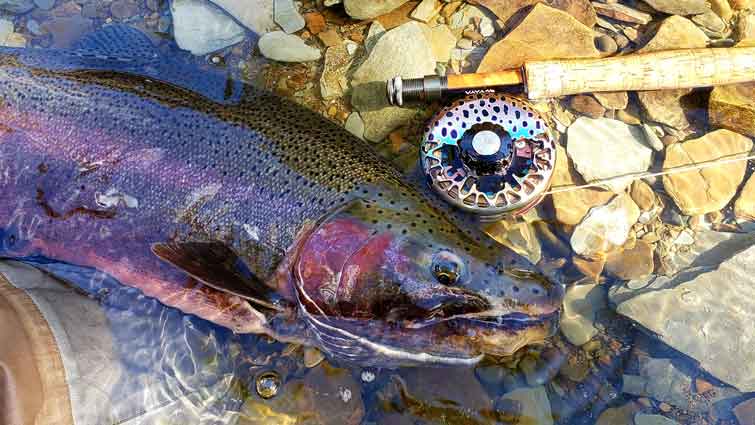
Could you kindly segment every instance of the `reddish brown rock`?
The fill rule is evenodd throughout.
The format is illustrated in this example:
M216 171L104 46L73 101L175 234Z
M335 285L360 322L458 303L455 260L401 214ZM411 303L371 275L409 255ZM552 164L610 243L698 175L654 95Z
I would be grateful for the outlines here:
M326 24L325 19L323 15L317 12L311 12L303 15L305 20L307 29L313 34L318 34L325 30Z
M734 409L734 413L737 418L739 425L755 425L755 398L751 398L738 404Z
M633 248L622 251L617 253L613 253L608 256L606 264L606 271L618 278L624 280L635 280L649 275L654 271L653 248L650 244L640 240L635 243Z

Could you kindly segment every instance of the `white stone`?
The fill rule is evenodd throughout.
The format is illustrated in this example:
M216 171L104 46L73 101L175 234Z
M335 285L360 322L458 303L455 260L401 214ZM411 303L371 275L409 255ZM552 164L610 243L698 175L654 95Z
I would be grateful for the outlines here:
M263 56L269 59L284 62L300 62L316 60L320 59L321 55L320 50L309 46L300 38L294 35L287 34L281 31L274 31L263 35L259 40L258 46Z
M606 253L624 244L628 237L630 229L637 221L640 215L639 207L634 202L629 195L622 193L611 199L607 204L591 208L585 217L575 228L570 240L573 249L577 254L587 257L592 257L598 254Z
M370 19L387 13L397 8L409 0L343 0L344 8L347 14L353 18L361 20L366 19Z
M480 22L480 32L483 37L488 37L492 36L495 32L495 29L492 23L493 22L487 21L489 20L485 20Z
M290 34L303 29L305 25L305 21L292 0L274 0L274 5L273 9L274 13L274 20L285 32Z
M232 45L241 42L245 36L245 30L229 16L222 11L202 0L174 0L171 4L171 9L175 41L181 49L187 50L196 55L203 55Z
M270 0L209 0L224 10L244 26L259 35L272 31L276 29L276 25L273 18L273 2Z
M567 153L572 160L575 168L587 182L600 179L615 178L604 184L608 188L617 193L623 191L632 181L632 177L618 178L624 174L643 172L649 168L652 162L652 150L645 142L645 136L641 127L630 126L620 121L606 118L593 119L586 117L579 117L567 130Z
M655 151L663 151L665 147L657 133L651 126L647 124L643 124L642 128L645 135L645 140L647 141L648 145L652 147Z

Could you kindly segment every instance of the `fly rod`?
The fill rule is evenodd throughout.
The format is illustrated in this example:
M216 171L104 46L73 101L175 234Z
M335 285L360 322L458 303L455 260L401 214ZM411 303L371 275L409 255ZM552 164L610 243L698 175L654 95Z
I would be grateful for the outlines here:
M450 95L491 91L508 86L521 86L529 99L534 100L582 93L599 92L673 89L703 87L755 81L755 47L734 47L730 48L711 48L665 51L597 59L580 59L529 61L519 68L487 73L477 73L404 79L398 75L387 82L387 93L390 104L399 105L409 102L437 100Z

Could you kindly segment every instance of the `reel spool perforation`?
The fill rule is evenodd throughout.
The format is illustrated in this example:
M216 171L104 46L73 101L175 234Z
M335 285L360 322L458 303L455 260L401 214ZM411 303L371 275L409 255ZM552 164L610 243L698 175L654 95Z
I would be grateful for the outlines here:
M555 165L555 142L546 123L533 107L523 100L502 94L478 94L456 101L440 111L427 125L420 152L421 164L431 186L447 201L464 210L485 216L490 215L511 214L529 209L542 198L542 194L548 189Z

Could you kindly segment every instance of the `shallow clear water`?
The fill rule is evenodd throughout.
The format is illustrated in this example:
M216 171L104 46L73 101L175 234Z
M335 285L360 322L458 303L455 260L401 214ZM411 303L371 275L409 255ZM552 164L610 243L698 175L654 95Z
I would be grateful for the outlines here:
M734 178L733 190L724 206L698 214L683 214L669 185L657 178L619 190L637 210L618 246L607 245L601 234L612 232L613 217L602 227L583 227L588 208L605 204L614 196L607 192L548 197L527 215L487 226L489 232L558 277L568 288L562 328L552 339L522 349L509 359L486 359L476 367L377 369L322 360L316 351L249 335L240 335L152 300L94 270L82 277L79 270L60 270L61 265L39 264L60 274L77 273L69 281L86 283L75 289L97 302L106 320L120 372L99 400L90 424L128 423L181 424L499 424L650 424L659 414L680 424L751 424L755 419L752 397L755 390L755 358L753 248L755 227L736 204L753 169L729 165L703 177L711 191L726 192L730 188L716 188L715 182ZM115 20L146 30L163 50L174 53L170 4L160 1L58 1L46 9L39 7L7 17L30 47L68 47L80 36ZM347 94L323 101L320 91L324 59L298 64L265 60L254 46L258 37L246 30L241 42L208 55L181 54L201 67L219 70L288 98L343 125L354 110ZM579 117L597 111L606 118L650 123L639 95L631 93L626 108L582 107L570 97L537 104L537 109L553 117L562 147L572 137L566 131ZM416 166L417 148L425 123L441 105L423 105L373 146L407 174ZM710 88L683 95L680 105L689 125L683 130L660 126L667 136L646 169L660 170L671 146L713 133L709 115ZM356 45L356 65L366 60L363 44L370 22L350 20L340 6L324 13L329 27ZM596 152L617 135L609 129L586 126ZM573 157L559 184L580 184L588 160L575 168ZM324 52L324 42L305 30L296 34ZM304 1L301 11L324 11L319 2ZM455 65L469 71L481 57ZM276 390L270 399L260 397L266 385ZM711 37L719 45L729 45L729 36ZM587 246L588 255L577 255L574 246ZM504 26L492 38L499 39L509 30ZM673 95L655 102L680 102ZM673 105L657 108L673 115ZM680 190L696 190L695 181ZM616 163L632 159L616 157Z

